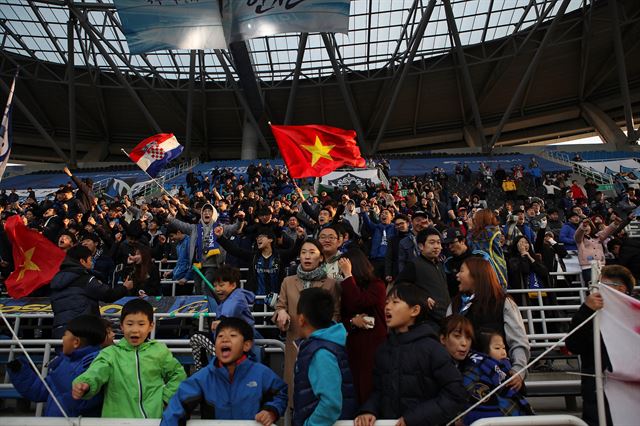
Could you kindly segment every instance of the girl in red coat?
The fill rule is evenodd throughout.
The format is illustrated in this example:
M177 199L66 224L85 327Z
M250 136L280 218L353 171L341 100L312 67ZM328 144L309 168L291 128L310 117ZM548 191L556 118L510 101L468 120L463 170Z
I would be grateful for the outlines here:
M352 248L338 261L339 269L345 278L342 282L341 317L348 332L346 347L358 399L360 404L367 400L373 388L372 380L375 354L378 347L385 340L387 332L384 314L386 291L384 283L374 275L374 269L364 253L359 248Z

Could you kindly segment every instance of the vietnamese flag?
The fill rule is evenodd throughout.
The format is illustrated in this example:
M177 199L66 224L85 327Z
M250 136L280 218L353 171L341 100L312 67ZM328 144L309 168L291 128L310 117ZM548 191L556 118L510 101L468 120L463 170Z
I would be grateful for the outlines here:
M294 126L270 125L281 153L292 178L317 177L323 176L343 166L360 167L365 167L365 161L361 156L360 150L355 140L356 135L355 131L320 125L306 125Z
M5 285L10 296L14 298L20 298L28 295L37 289L49 283L53 277L59 270L60 265L65 257L65 253L41 234L33 230L27 228L24 224L21 216L15 215L8 218L5 225L5 231L11 243L15 268L5 281Z

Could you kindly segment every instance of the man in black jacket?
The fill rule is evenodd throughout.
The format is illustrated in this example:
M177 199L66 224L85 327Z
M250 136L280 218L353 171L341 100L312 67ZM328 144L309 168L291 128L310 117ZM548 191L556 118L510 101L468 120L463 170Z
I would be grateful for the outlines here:
M429 298L428 303L430 309L432 309L432 317L438 322L444 319L447 308L451 301L448 290L446 275L440 257L442 251L441 234L434 228L428 228L421 231L417 236L418 247L420 250L420 256L408 263L398 276L396 280L397 283L410 282L425 290Z
M121 286L111 287L101 282L89 272L92 266L92 257L89 249L79 244L69 249L65 258L60 266L60 270L53 278L50 285L51 289L51 304L54 315L52 338L61 338L64 333L67 322L76 317L85 314L100 316L98 301L112 302L126 296L133 285L131 281Z
M77 199L80 212L86 215L88 213L92 211L94 206L96 202L95 194L92 188L93 184L93 180L90 178L86 178L83 180L73 175L69 169L65 166L64 171L73 181L78 188L76 192L75 197Z

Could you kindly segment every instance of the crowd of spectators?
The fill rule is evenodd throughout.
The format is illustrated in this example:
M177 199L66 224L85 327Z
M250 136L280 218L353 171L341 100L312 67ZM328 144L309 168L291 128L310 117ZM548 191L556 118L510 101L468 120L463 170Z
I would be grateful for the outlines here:
M504 378L514 376L509 385L512 400L519 403L531 351L518 305L527 305L536 293L507 296L504 289L539 289L561 286L550 272L562 271L569 256L576 256L586 286L592 263L625 265L636 278L640 275L640 245L624 232L640 202L633 187L616 196L606 196L590 178L582 185L565 173L544 173L533 157L527 168L519 164L509 169L482 163L476 172L466 164L457 164L452 175L437 167L421 176L394 176L387 162L376 163L390 184L314 189L311 181L293 181L284 169L261 163L249 166L243 175L221 168L186 175L186 187L147 200L127 195L113 198L94 194L90 180L80 180L65 168L73 183L62 186L52 195L38 201L32 192L22 201L12 194L0 193L2 220L13 214L22 215L27 226L40 232L67 254L53 281L30 296L50 296L54 313L53 336L62 337L74 318L84 314L97 314L99 301L110 302L125 296L205 295L211 312L218 312L236 287L225 293L217 287L236 280L226 267L247 268L241 303L258 305L273 312L272 323L280 330L268 336L286 341L284 381L289 385L289 404L295 404L294 379L299 340L328 327L310 313L300 312L302 295L309 288L323 288L332 298L330 319L344 326L347 367L339 363L338 374L349 368L359 415L355 423L364 425L381 416L404 418L404 424L424 424L428 418L450 419L465 406L457 392L463 386L462 375L478 366L465 362L471 350L486 353L492 334L502 337L508 366ZM0 271L5 278L14 268L8 237L0 231ZM393 375L407 376L399 390L394 386ZM413 372L424 369L424 384ZM440 364L450 356L453 369ZM426 362L416 357L429 352ZM310 377L312 388L319 379ZM437 351L427 340L437 342ZM399 363L396 352L406 359Z

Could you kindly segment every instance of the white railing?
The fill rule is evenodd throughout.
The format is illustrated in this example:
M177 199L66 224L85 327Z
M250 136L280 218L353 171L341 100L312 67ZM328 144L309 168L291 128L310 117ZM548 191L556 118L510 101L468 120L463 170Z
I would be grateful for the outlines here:
M200 163L199 158L194 158L188 161L183 162L173 167L161 171L155 180L161 185L163 185L169 181L187 172ZM132 195L145 197L157 194L159 191L158 185L152 181L148 181L148 182L137 187ZM112 181L113 177L109 178L103 179L93 184L93 191L97 194L101 193L107 190Z
M613 177L607 174L599 172L591 168L585 167L573 161L567 152L549 151L543 151L542 156L547 159L571 168L573 172L582 176L585 178L592 178L596 184L614 184Z
M501 417L480 419L474 422L471 426L552 426L587 426L587 424L581 419L577 417L568 415L535 415L537 416Z

